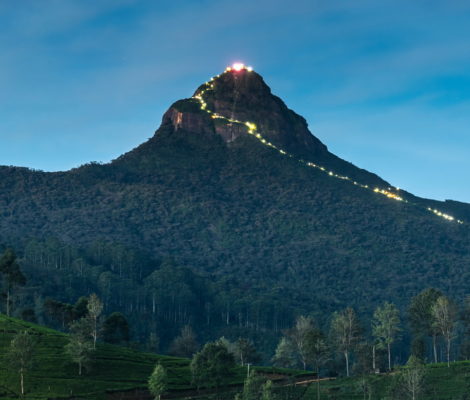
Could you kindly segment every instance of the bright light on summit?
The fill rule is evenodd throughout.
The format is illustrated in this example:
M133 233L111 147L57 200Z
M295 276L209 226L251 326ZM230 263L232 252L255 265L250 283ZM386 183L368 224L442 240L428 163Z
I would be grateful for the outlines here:
M238 72L244 69L245 69L245 65L242 63L234 63L232 66L233 70L237 71Z
M239 72L245 70L252 73L253 69L251 66L246 66L245 64L238 62L235 63L231 65L233 66L228 66L225 70L225 72L236 71L234 72Z

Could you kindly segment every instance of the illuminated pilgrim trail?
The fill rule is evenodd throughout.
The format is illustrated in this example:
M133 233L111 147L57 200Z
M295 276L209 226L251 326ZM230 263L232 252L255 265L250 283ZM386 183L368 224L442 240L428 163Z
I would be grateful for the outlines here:
M215 76L205 83L205 88L196 93L193 97L200 103L200 109L210 114L213 119L220 119L229 123L243 125L247 128L247 132L258 140L263 144L276 150L281 154L294 159L294 156L265 139L257 129L257 125L252 122L233 119L223 116L208 109L203 96L209 90L214 90L214 80L227 73L237 73L243 71L251 72L254 69L241 63L234 63L231 67L227 67L223 73ZM309 167L318 169L330 176L337 179L348 181L352 184L385 196L391 199L409 204L418 207L422 208L436 215L449 221L453 221L463 225L463 221L456 219L450 215L429 207L425 208L415 203L410 202L388 188L387 190L376 187L372 189L369 185L365 185L351 179L350 177L336 174L334 171L329 170L322 166L301 159L297 159L298 162ZM394 188L398 192L400 188Z

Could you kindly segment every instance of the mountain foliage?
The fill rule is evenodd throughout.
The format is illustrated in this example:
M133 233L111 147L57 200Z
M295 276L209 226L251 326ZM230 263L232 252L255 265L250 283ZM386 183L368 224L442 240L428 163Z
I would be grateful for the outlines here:
M224 74L215 80L215 88L208 96L207 103L216 111L254 120L276 145L286 147L294 156L288 157L240 131L228 141L227 127L212 119L193 99L179 101L165 114L161 127L149 141L108 164L91 163L66 172L49 173L14 167L0 167L0 243L14 247L20 255L21 266L27 278L27 287L17 289L22 307L33 309L40 318L49 318L41 308L45 298L50 297L73 304L80 296L96 293L103 299L106 312L121 311L132 321L144 321L133 325L135 340L150 344L151 333L157 331L162 343L168 344L185 325L192 325L197 334L206 340L225 335L235 339L239 336L250 337L267 354L273 351L278 332L291 326L296 315L309 314L321 321L333 312L351 305L362 315L370 315L378 304L391 301L404 311L410 298L428 287L435 287L461 302L469 292L467 282L470 278L470 230L467 223L461 224L440 218L425 209L430 206L470 222L470 206L462 203L430 201L402 192L411 203L399 202L298 162L298 157L313 162L369 185L388 186L387 182L336 157L317 138L308 139L305 120L290 110L268 90L261 77L253 75L232 86L231 75Z

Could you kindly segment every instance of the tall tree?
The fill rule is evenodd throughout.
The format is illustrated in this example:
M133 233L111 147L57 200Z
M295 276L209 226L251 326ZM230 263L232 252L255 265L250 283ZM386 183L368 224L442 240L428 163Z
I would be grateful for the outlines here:
M337 351L344 355L346 368L346 375L350 377L350 355L356 345L360 339L360 331L361 333L360 325L355 312L352 308L349 307L339 312L335 312L333 315L331 325L331 333L332 339L336 347Z
M451 343L454 338L455 326L457 319L457 311L455 306L446 296L440 296L437 300L432 308L433 319L434 318L433 324L436 330L440 332L444 338L446 342L446 346L447 364L450 368L450 359Z
M24 286L26 282L26 278L21 271L18 263L16 255L12 249L6 249L0 259L0 273L2 274L3 278L6 295L6 313L9 317L11 313L11 294L13 289L17 286Z
M61 327L64 328L70 324L75 318L74 317L73 307L71 304L63 303L59 301L49 298L47 298L43 304L47 315L51 317L55 320L60 323ZM51 323L53 321L48 321Z
M162 394L164 394L168 386L168 382L167 373L164 367L159 363L155 367L150 377L149 376L148 384L149 390L154 397L155 395L155 400L160 400Z
M88 306L88 297L81 296L74 305L67 303L63 303L54 299L48 298L44 301L44 307L47 313L54 319L61 323L62 328L64 328L74 321L86 316L88 313L87 304Z
M69 343L66 344L65 349L66 353L70 356L72 360L78 364L78 372L81 377L82 373L83 367L91 362L91 357L93 350L93 345L90 341L91 332L93 328L88 318L81 318L81 319L73 322L70 326L71 333Z
M462 318L465 330L464 334L465 334L462 346L461 347L461 354L465 360L470 360L470 296L467 296L465 299Z
M239 360L241 365L243 366L247 363L258 363L261 358L252 342L250 340L243 338L239 338L235 343L235 354Z
M401 386L402 391L404 392L406 396L412 400L416 400L425 387L425 368L420 359L414 356L411 356L406 365L400 372L399 379Z
M433 324L434 316L433 318L432 308L438 298L442 296L442 292L433 288L429 288L424 290L416 296L412 298L408 311L408 316L415 343L422 341L428 336L432 338L432 351L435 364L438 360L437 347L437 342L438 332ZM419 349L421 345L415 344L415 348Z
M128 343L130 338L129 325L127 320L123 314L119 312L114 312L108 316L105 320L103 324L102 332L104 341L109 343L116 344L122 344Z
M273 389L273 384L271 380L268 380L262 385L261 390L261 400L273 400L274 396Z
M357 384L357 388L362 392L363 396L363 400L367 400L366 399L367 396L369 400L371 400L372 392L372 386L370 376L365 376L363 375L358 379Z
M251 370L249 374L245 380L243 389L242 396L241 395L242 400L259 400L259 397L263 380L254 370Z
M294 349L294 347L290 340L285 337L282 337L279 342L275 351L275 353L271 360L274 365L279 367L290 368L295 366L296 364Z
M308 341L309 335L313 334L314 330L315 330L314 325L312 318L304 316L299 316L296 320L295 326L287 331L287 336L290 340L294 347L295 352L300 361L302 365L305 371L307 367L308 357Z
M395 341L400 331L400 320L399 311L394 304L386 302L381 306L377 307L374 313L372 321L372 333L381 347L385 347L387 349L388 359L388 369L391 370L391 346Z
M235 364L234 357L220 341L206 343L202 350L195 354L191 362L190 367L192 373L193 381L199 389L202 385L212 386L218 389L228 378L231 374L231 369Z
M88 314L92 324L92 329L91 334L93 341L93 349L96 349L96 345L97 339L99 335L99 318L103 310L103 304L97 295L93 293L89 297L87 306Z
M180 335L176 337L173 341L170 346L169 353L172 355L182 357L192 357L194 353L198 350L198 345L195 334L190 325L185 325L181 330Z
M320 369L330 358L330 350L325 337L323 333L319 329L315 329L307 335L307 360L313 367L317 377L317 399L320 400Z
M25 392L24 377L27 372L33 367L33 360L36 342L32 334L27 331L23 331L16 334L11 341L9 349L6 358L11 369L18 372L20 377L20 385L21 395L24 396Z
M84 296L80 296L82 297L79 297L75 304L74 304L72 309L73 315L73 320L76 320L86 316L89 312L88 309L89 301L89 297Z

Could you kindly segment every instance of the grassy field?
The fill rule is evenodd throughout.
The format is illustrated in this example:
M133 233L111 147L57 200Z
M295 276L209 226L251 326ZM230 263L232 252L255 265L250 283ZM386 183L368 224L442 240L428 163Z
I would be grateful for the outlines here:
M20 386L18 373L9 369L5 361L5 353L13 336L19 331L29 330L35 335L37 342L34 359L34 368L25 375L26 399L51 399L77 397L89 400L104 399L106 391L115 391L139 388L145 388L147 380L157 362L161 362L167 370L169 381L169 389L174 393L194 389L191 385L191 378L188 359L178 358L141 352L123 347L104 344L98 344L92 365L82 376L78 376L78 368L64 352L64 347L68 342L68 336L60 332L13 318L8 318L0 313L0 399L17 399ZM275 369L268 367L253 367L263 373L298 377L306 374L306 371ZM230 385L241 385L246 376L246 367L238 367L233 370L233 375L230 379Z
M393 373L381 375L372 375L364 377L342 378L330 381L321 382L321 399L326 400L389 400L393 399L406 400L403 394L393 394L393 388L396 383L398 371ZM422 400L470 400L470 361L463 361L461 362L453 362L449 369L446 364L434 364L426 366L426 378L424 391L417 399ZM311 385L304 398L304 400L316 399L316 385ZM364 386L368 387L364 392Z

